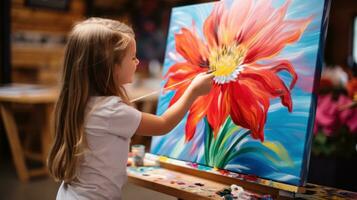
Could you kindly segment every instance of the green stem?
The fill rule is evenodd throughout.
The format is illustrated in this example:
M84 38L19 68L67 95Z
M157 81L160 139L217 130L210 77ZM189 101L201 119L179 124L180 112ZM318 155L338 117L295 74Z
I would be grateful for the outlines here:
M222 161L218 163L217 167L222 168L224 168L227 163L229 163L230 160L234 158L233 156L232 158L232 152L234 156L234 154L233 152L236 146L246 137L250 134L250 130L246 130L242 135L238 137L238 139L234 141L234 142L228 149L224 154L224 158L220 160Z
M205 128L205 135L204 133L205 141L205 145L204 143L205 151L204 150L205 161L206 165L209 165L210 153L210 151L209 151L212 141L211 141L213 136L212 129L210 127L206 118L204 118Z

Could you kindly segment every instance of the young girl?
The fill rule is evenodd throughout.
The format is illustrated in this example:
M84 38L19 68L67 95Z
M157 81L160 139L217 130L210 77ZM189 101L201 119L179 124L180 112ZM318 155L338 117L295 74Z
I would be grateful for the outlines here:
M165 134L175 127L185 114L195 99L199 96L208 93L212 86L213 74L199 74L192 82L182 97L161 116L157 116L146 113L142 113L131 107L123 85L132 82L133 76L139 61L136 57L136 46L133 30L125 24L107 19L91 18L76 25L69 36L65 55L62 87L55 111L55 140L49 155L48 164L50 174L58 181L62 181L56 198L68 200L75 199L121 199L121 188L126 180L126 167L130 138L135 134L148 136Z

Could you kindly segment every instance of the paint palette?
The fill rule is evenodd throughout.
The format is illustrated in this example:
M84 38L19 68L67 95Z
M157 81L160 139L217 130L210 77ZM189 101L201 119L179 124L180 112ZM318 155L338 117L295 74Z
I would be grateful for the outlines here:
M158 167L145 167L135 168L129 167L127 171L128 171L129 178L133 178L142 179L149 182L156 183L156 188L162 188L157 190L177 190L177 193L186 192L190 195L195 194L198 196L208 197L211 198L216 199L220 196L215 193L218 191L227 186L223 184L214 183L210 181L206 181L198 182L197 177L194 177L174 171L172 171Z
M223 195L219 192L230 186L224 184L204 179L174 171L158 167L139 167L137 168L129 167L127 171L130 179L137 179L132 182L136 182L141 179L141 182L145 182L156 190L176 196L181 198L183 195L190 198L186 199L222 199ZM244 195L248 197L255 197L255 199L272 199L266 195L265 198L258 194L247 191L244 191Z

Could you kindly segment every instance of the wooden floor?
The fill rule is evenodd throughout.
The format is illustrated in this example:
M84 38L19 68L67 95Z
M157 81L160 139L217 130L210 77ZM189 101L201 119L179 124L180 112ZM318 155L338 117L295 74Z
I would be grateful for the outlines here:
M1 159L0 166L0 199L13 200L54 200L59 186L59 184L54 182L52 179L45 177L32 179L27 183L23 183L19 181L16 175L15 169L12 164L10 158L5 160ZM155 200L159 199L162 200L176 200L175 197L170 196L141 187L131 184L126 184L123 189L123 200L134 200L138 199Z

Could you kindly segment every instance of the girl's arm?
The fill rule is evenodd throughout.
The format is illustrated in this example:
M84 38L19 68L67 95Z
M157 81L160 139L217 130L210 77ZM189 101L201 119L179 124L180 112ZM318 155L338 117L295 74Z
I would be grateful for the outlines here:
M152 114L146 113L142 113L142 118L138 128L136 134L140 135L151 136L158 135L162 135L167 133L175 127L182 119L191 106L194 101L197 97L208 93L212 86L213 78L213 74L199 74L192 82L178 101L167 110L162 116L157 116Z

